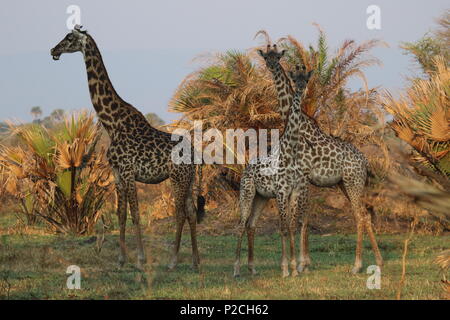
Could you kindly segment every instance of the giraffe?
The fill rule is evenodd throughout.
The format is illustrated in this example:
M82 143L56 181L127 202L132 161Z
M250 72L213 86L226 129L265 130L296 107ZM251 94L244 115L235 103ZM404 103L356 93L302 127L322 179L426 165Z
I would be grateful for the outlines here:
M300 137L297 133L301 114L301 99L305 88L312 73L297 68L296 74L292 73L291 77L296 84L297 88L283 134L280 140L279 149L268 158L257 159L249 164L245 169L241 179L239 205L240 203L240 220L238 228L238 242L236 252L236 259L234 267L234 277L240 276L240 253L243 234L247 231L249 250L249 262L248 266L251 273L256 274L253 259L253 246L255 230L255 223L263 207L270 198L275 198L279 209L282 247L281 268L283 277L289 276L289 265L293 276L297 275L295 248L295 216L298 196L306 182L306 178L299 169L297 151ZM286 241L289 234L290 262L288 263L286 251ZM274 169L277 172L269 172Z
M377 265L381 267L384 263L375 238L370 217L364 208L361 200L366 182L368 170L368 161L358 149L351 144L322 132L315 120L302 113L299 134L305 139L299 140L304 142L298 146L298 154L301 170L306 177L308 181L301 190L298 199L296 218L297 222L297 228L301 230L300 235L300 251L298 265L298 272L307 271L311 262L309 254L308 231L307 225L308 219L310 184L320 187L328 187L339 186L345 196L349 200L356 223L357 231L357 238L354 267L352 269L352 273L359 273L362 267L362 246L364 226L368 234L376 260ZM257 50L265 61L267 68L271 73L276 86L281 117L286 121L288 107L293 98L293 90L289 79L281 66L280 60L287 50L278 51L276 45L267 45L267 51ZM253 250L253 242L249 247L249 252Z
M121 98L113 87L102 59L101 54L92 36L85 31L81 31L81 26L77 26L64 37L50 52L54 60L58 60L63 53L81 52L84 57L91 100L99 120L107 132L111 141L107 153L107 158L114 175L117 195L117 212L120 228L119 244L120 246L119 267L125 264L127 256L126 251L125 236L128 205L135 230L138 254L137 267L142 269L146 261L140 226L138 202L136 190L136 181L148 184L157 184L170 178L175 203L176 225L175 245L173 251L169 269L175 268L178 260L178 255L183 227L187 219L190 227L193 267L198 270L200 260L198 250L196 234L196 223L200 221L204 213L205 200L200 194L197 199L197 213L193 201L192 194L196 168L194 164L177 164L172 161L171 155L173 146L178 142L173 140L171 134L158 130L150 125L142 113ZM197 172L201 175L201 165Z

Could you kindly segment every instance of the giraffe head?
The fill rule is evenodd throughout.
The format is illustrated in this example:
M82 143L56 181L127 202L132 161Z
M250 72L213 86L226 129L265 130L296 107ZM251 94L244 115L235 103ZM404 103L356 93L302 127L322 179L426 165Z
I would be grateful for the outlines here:
M81 26L76 25L73 30L64 37L50 52L54 60L59 60L60 55L64 53L71 53L81 51L79 52L84 52L85 45L87 37L87 31L81 31Z
M307 72L304 64L301 69L299 65L297 65L295 71L296 72L289 71L289 76L294 83L295 87L296 90L302 92L306 87L310 78L311 78L313 71L314 70L309 70L311 71Z
M263 50L258 50L258 52L264 59L269 70L274 70L279 66L279 62L283 55L285 54L286 50L282 50L281 52L278 52L277 46L274 44L273 46L267 45L267 49L266 52L261 51Z

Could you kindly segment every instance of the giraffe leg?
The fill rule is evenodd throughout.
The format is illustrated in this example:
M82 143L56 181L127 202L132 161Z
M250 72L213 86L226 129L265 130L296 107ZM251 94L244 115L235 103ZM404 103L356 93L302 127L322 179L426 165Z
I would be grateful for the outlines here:
M192 192L189 192L188 195L186 205L186 210L188 214L187 217L189 222L191 237L192 255L193 263L193 267L195 270L199 270L200 260L197 242L197 234L196 230L197 218L196 213L194 209L194 204L192 198Z
M375 235L373 231L371 218L369 214L364 210L365 213L365 217L366 229L371 243L372 249L374 253L377 265L381 268L383 266L384 262L382 257L376 240Z
M289 276L288 258L286 252L286 242L288 235L289 224L287 214L287 204L286 197L280 191L277 196L277 202L279 210L280 218L281 242L282 248L281 263L282 277L285 277Z
M300 192L300 188L296 188L290 195L288 218L289 218L289 233L290 255L290 260L291 276L297 276L298 274L296 257L295 246L295 239L297 228L296 217L298 202L298 196Z
M127 198L126 189L123 184L122 180L121 180L117 170L113 168L113 172L115 177L116 188L117 200L117 213L119 224L120 231L119 240L120 251L118 263L119 263L119 267L123 267L127 259L126 248L126 243L125 239L126 231L127 209L127 202L128 204Z
M170 270L174 270L177 265L178 261L178 255L180 247L182 233L185 222L185 217L178 217L177 215L176 220L176 229L175 242L172 256L171 261L168 266L169 271Z
M291 222L289 228L289 234L290 254L290 260L291 276L294 277L298 275L296 257L295 247L295 243L296 227L294 226L294 222Z
M252 212L249 219L247 228L248 250L248 269L253 275L257 274L254 264L254 239L256 228L256 223L260 215L268 200L268 199L256 194L253 201L253 205Z
M286 250L287 252L286 242L288 235L288 228L287 223L288 222L285 221L281 222L281 234L282 250L281 265L282 273L282 277L288 277L289 275L288 260Z
M238 238L236 249L236 256L234 266L234 277L240 277L240 260L242 240L244 234L247 230L248 221L250 216L252 212L253 202L256 192L253 179L250 177L246 176L245 171L241 181L239 204L240 210L240 219L237 230Z
M298 264L298 271L301 272L308 272L311 261L309 253L309 242L308 237L309 239L308 230L308 212L304 212L301 225L300 242L300 252Z
M357 241L354 266L352 269L352 273L356 274L360 272L362 268L362 260L363 238L363 221L358 208L354 207L354 213L357 225Z
M308 228L309 208L309 186L305 186L299 193L297 209L296 216L297 225L300 230L300 249L298 263L297 268L298 272L308 272L311 261L309 253Z
M172 255L171 261L167 268L172 271L176 266L178 262L178 256L181 242L181 238L184 225L187 217L186 215L185 208L186 208L185 197L186 194L184 186L179 182L172 179L172 185L175 204L176 231L175 242Z
M352 273L356 274L360 272L362 268L362 257L363 241L364 221L362 216L361 199L360 201L361 194L355 186L354 184L346 182L344 180L343 184L339 184L344 194L348 199L350 201L357 228L357 238L354 267L352 269Z
M238 237L236 249L236 256L234 266L234 277L239 277L240 275L240 258L241 248L243 236L246 230L245 222L240 222L237 229Z
M130 210L133 224L135 228L135 232L137 244L138 256L137 267L142 270L146 262L146 258L142 239L142 235L140 223L140 217L138 204L136 186L134 181L128 184L127 189L127 195L130 207Z

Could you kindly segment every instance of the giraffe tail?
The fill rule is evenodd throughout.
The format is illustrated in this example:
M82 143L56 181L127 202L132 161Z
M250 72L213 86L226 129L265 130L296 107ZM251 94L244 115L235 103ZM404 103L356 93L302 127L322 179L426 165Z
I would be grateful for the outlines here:
M198 188L197 205L197 209L196 213L197 217L197 223L201 223L205 215L205 207L206 201L203 195L202 194L202 167L203 166L199 165L197 170L198 174Z
M367 167L367 175L366 184L365 182L366 187L371 186L372 186L376 183L377 177L373 172L370 167Z

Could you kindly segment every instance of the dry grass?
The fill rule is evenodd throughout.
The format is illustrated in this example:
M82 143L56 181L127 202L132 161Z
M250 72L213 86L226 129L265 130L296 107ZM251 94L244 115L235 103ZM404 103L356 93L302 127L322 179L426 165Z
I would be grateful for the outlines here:
M123 270L117 270L118 237L116 233L106 235L101 252L97 249L96 238L48 235L44 232L26 233L22 231L11 234L0 233L0 298L7 299L394 299L401 274L402 236L379 236L379 242L387 265L382 269L381 290L370 290L366 288L367 274L351 275L350 270L354 255L354 235L311 236L311 252L314 266L311 272L295 278L281 279L279 267L279 238L277 234L258 235L256 243L256 262L260 275L252 277L244 269L241 279L233 279L232 274L235 240L234 236L212 236L200 235L199 241L202 259L201 273L194 273L190 266L191 257L187 231L183 236L180 265L176 271L167 273L165 266L168 261L173 239L172 235L146 231L145 244L150 260L144 273L134 268L135 258L135 243L133 235L127 236L130 262ZM449 242L449 236L415 236L409 247L407 276L403 290L402 299L442 299L439 268L433 263L436 253L442 251ZM67 278L66 267L74 264L81 267L81 290L69 290L65 287ZM367 266L374 263L369 243L365 243L364 259ZM8 224L3 216L2 225Z

